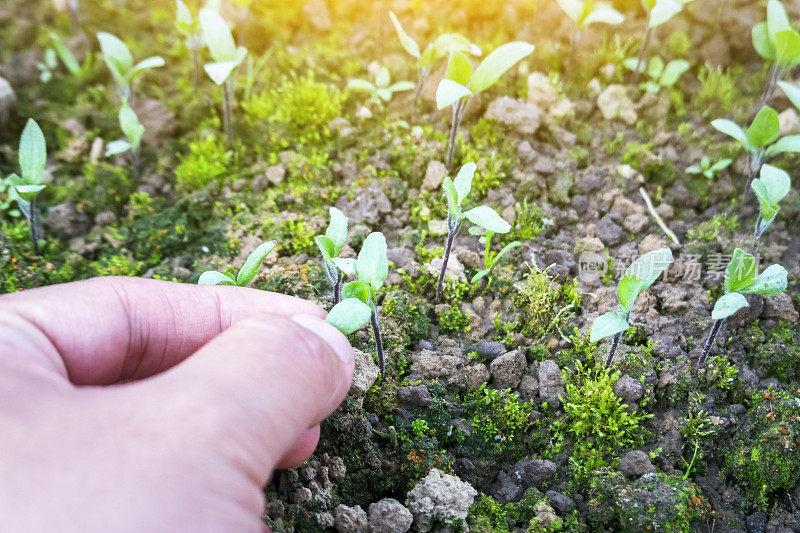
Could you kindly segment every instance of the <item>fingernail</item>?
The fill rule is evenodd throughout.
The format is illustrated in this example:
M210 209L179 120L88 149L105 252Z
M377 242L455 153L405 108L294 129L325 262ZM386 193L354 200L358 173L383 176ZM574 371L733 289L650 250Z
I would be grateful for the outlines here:
M321 319L311 315L299 314L291 317L291 320L308 330L313 332L324 340L337 354L344 363L351 364L354 359L352 347L346 337L335 327Z

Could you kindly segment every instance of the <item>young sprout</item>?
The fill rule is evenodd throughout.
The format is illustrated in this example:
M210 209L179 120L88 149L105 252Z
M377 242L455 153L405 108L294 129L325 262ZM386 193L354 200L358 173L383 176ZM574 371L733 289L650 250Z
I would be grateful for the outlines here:
M687 168L686 169L686 173L696 175L701 174L710 180L714 178L716 174L728 168L733 162L733 160L729 158L722 159L712 164L711 159L707 156L702 156L699 166L693 165Z
M575 28L571 38L571 43L570 58L574 50L580 40L582 31L588 26L597 23L602 23L612 25L616 25L621 24L624 20L624 16L607 2L591 0L557 0L559 5L567 15L575 24Z
M354 90L367 91L375 104L380 107L391 100L395 92L409 91L414 88L414 84L409 81L401 81L391 84L391 77L389 71L386 67L380 67L375 76L375 80L374 84L364 79L350 79L348 82L348 88Z
M469 53L479 57L482 53L481 49L459 34L451 33L442 35L432 42L421 53L419 44L406 33L395 14L390 10L389 15L404 49L413 57L417 59L418 80L415 88L414 103L417 104L423 87L430 74L433 63L453 52Z
M644 82L641 86L646 92L657 93L663 88L671 88L679 79L691 66L689 62L681 59L673 60L666 64L660 57L656 56L650 60L645 71L650 80ZM633 70L639 67L637 58L629 58L623 63L628 69Z
M634 83L638 83L640 74L642 71L646 56L646 52L655 29L669 20L683 9L684 6L693 0L642 0L642 5L647 13L647 20L644 38L634 70Z
M767 62L771 62L770 70L762 94L761 105L768 105L774 94L777 82L783 79L792 69L800 64L800 33L792 29L791 23L782 4L779 0L769 0L767 7L767 21L754 26L752 32L752 39L753 45L758 54Z
M494 232L488 230L482 231L477 225L469 228L470 233L476 235L481 235L480 240L485 246L484 262L485 268L476 273L471 279L471 283L475 283L489 274L494 265L499 261L502 256L512 249L522 245L521 241L514 241L505 245L498 253L491 250L491 242Z
M716 301L712 314L713 324L712 329L707 339L697 365L698 370L703 366L725 319L731 316L741 309L750 305L743 294L756 294L769 297L785 291L788 283L788 275L786 269L780 265L770 265L761 274L757 275L758 268L756 258L737 247L734 252L725 272L724 280L725 294Z
M202 8L199 13L199 22L205 42L214 61L204 65L204 69L211 79L218 85L222 87L223 93L223 110L226 135L230 146L233 144L233 125L232 110L234 98L234 82L231 76L235 69L241 64L248 52L246 48L242 46L237 47L234 41L229 27L225 20L215 11L209 8Z
M436 93L436 103L439 110L452 106L452 121L448 147L447 164L448 169L452 167L453 155L459 127L471 97L476 94L491 87L503 74L533 51L535 46L525 42L517 41L502 45L487 55L474 71L470 61L462 52L451 52L444 79L438 85Z
M117 92L122 100L133 101L132 86L135 78L144 71L153 68L165 66L165 60L159 56L153 56L145 59L134 65L133 56L125 43L110 33L100 31L97 35L105 62L111 72L117 86Z
M119 111L119 121L120 127L126 138L113 141L107 145L106 152L107 157L130 151L132 158L132 166L134 171L134 175L138 175L141 147L141 140L145 130L139 121L137 116L126 99Z
M591 326L590 337L591 342L596 342L602 339L613 335L612 343L607 357L605 367L609 369L623 333L630 328L629 317L638 296L642 291L651 286L673 261L671 250L667 248L662 248L643 255L636 259L626 270L618 285L618 297L620 303L616 312L608 312L596 318Z
M387 245L384 235L379 232L372 232L365 239L357 259L345 258L331 258L337 267L349 277L356 277L357 280L346 284L342 290L341 301L331 309L327 320L342 331L348 333L354 331L369 321L374 334L381 376L385 370L385 365L377 306L378 293L388 275ZM369 316L364 315L363 308L351 300L358 300L370 310Z
M16 200L19 207L29 222L30 228L30 235L35 255L40 255L38 236L36 202L38 194L47 186L42 183L47 155L45 139L39 126L33 119L29 119L22 133L20 140L18 158L21 171L21 176L13 174L7 178L11 185L10 199Z
M762 165L771 157L783 153L795 153L800 152L800 135L790 135L779 139L780 124L778 114L775 110L770 107L764 106L755 117L751 125L746 131L732 121L725 119L718 119L712 122L712 126L721 132L737 140L744 148L748 154L748 177L743 197L746 198L750 189L750 184L760 173Z
M226 272L212 271L203 272L199 278L198 285L227 285L243 287L247 287L252 281L258 273L264 260L274 249L277 245L277 241L267 241L256 248L248 257L236 276L232 274L230 267Z
M447 220L447 226L448 232L443 260L440 274L438 279L436 295L437 300L441 300L446 271L453 244L464 218L490 232L497 233L508 233L512 227L498 213L488 206L478 206L463 213L462 204L470 192L472 180L477 167L475 163L469 162L462 167L453 181L450 177L445 177L442 186L448 209Z
M322 256L327 276L332 286L333 292L333 301L334 305L338 304L341 300L342 282L342 272L334 261L339 255L346 241L348 230L348 220L342 211L332 206L329 210L331 221L324 235L319 235L314 239Z
M182 0L176 0L176 19L175 26L177 31L185 37L185 46L191 51L193 63L192 79L193 87L196 91L198 85L199 77L199 50L202 43L202 37L199 26L199 20L193 16L190 10Z
M60 60L70 74L76 77L84 76L88 63L83 67L79 64L75 57L66 46L60 36L51 31L49 33L53 47L46 50L43 61L36 64L40 72L40 81L45 84L52 79L53 72L58 66L58 60Z
M758 259L758 254L761 237L773 222L780 208L778 204L788 193L791 187L791 180L788 173L773 166L765 164L761 170L759 178L753 180L751 186L759 202L760 212L755 225L752 255Z

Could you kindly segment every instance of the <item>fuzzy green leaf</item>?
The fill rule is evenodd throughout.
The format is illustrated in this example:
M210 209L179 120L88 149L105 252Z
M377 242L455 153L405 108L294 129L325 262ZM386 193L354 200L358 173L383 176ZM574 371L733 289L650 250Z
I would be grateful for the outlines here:
M440 110L450 106L462 98L470 96L473 94L467 87L452 80L445 78L438 85L436 93L436 99L437 109Z
M719 119L712 121L711 125L719 131L735 139L744 145L749 146L748 138L744 130L738 124L726 119Z
M477 166L474 162L469 162L462 166L453 182L454 189L457 194L457 201L458 205L461 205L468 195L471 190L471 185Z
M248 285L255 277L258 273L264 260L274 249L277 245L277 241L269 241L262 244L253 251L248 257L237 275L236 284L243 287Z
M768 61L773 61L776 57L776 48L769 34L767 22L762 22L754 26L752 30L752 43L757 53L764 59Z
M788 274L785 268L780 265L770 265L760 274L752 284L741 291L744 293L758 294L764 296L771 297L786 290L788 283Z
M348 89L371 91L375 90L376 88L374 84L366 80L362 79L349 79L347 85Z
M336 267L343 272L346 276L352 277L356 275L356 260L352 258L345 258L333 257L332 261Z
M333 257L337 256L335 249L334 243L328 236L324 235L319 235L315 237L315 243L317 246L326 263L332 262Z
M658 82L661 87L672 87L677 82L681 75L685 73L691 66L689 62L684 60L673 60L666 65L660 77Z
M584 14L585 3L581 0L557 0L559 5L567 15L571 19L577 24Z
M791 30L791 23L783 5L779 0L769 0L767 6L767 24L769 37L772 43L776 43L778 33L788 30Z
M108 157L114 156L126 152L132 148L131 144L125 139L120 139L109 142L106 147L105 156Z
M779 139L773 144L768 147L767 152L767 156L770 156L781 153L796 153L800 152L800 135L789 135Z
M348 228L348 220L342 211L332 206L329 210L331 221L327 229L325 234L331 241L333 245L333 252L331 256L338 255L345 243L347 238Z
M726 292L738 292L752 284L756 277L756 265L755 258L750 254L745 252L740 248L736 248L726 269L725 276L725 288Z
M131 147L135 149L139 147L145 130L144 126L140 123L136 114L129 105L127 101L125 101L119 111L119 121L121 129L128 139Z
M604 2L599 2L595 5L594 9L587 14L583 21L583 26L587 26L596 23L602 23L612 25L616 25L621 24L624 20L624 16L610 5Z
M482 91L490 87L507 71L524 58L533 52L534 46L528 43L520 41L516 41L502 45L487 55L474 72L469 82L468 89L474 93Z
M510 224L503 219L495 210L487 206L478 206L464 213L465 217L473 223L495 233L505 233L509 232L511 228Z
M236 285L234 280L229 274L216 271L206 271L201 274L198 281L198 285Z
M792 68L800 64L800 34L792 30L785 30L777 33L775 42L776 50L776 61L780 64Z
M442 189L444 193L448 207L448 214L456 217L461 218L460 202L458 200L458 195L453 182L448 175L442 182Z
M209 63L204 65L204 69L215 84L222 85L238 65L232 61L223 62Z
M39 126L33 119L29 119L22 133L20 140L18 157L23 179L26 184L39 184L43 177L47 157L45 140L42 132Z
M390 71L385 67L380 67L375 77L375 86L379 88L384 88L388 87L391 81Z
M788 98L796 108L800 109L800 87L792 83L787 82L783 81L779 81L778 84Z
M652 285L658 278L669 266L673 260L672 251L668 248L662 248L644 254L631 263L625 271L624 276L634 276L641 279L642 286L640 291Z
M418 43L405 32L394 12L389 11L389 15L403 47L409 54L418 59L421 57Z
M649 27L654 28L659 26L670 20L675 15L682 10L682 4L674 0L656 0L654 7L651 10L649 18Z
M618 285L617 293L623 315L629 314L635 303L635 300L644 288L642 279L634 275L627 274L622 277Z
M781 169L770 165L763 165L759 177L752 182L752 187L758 198L761 206L762 217L767 221L771 221L778 209L778 204L788 193L791 187L791 180L789 174Z
M365 284L359 281L348 283L343 287L342 293L342 297L346 299L349 298L354 298L358 299L366 304L370 304L370 291Z
M32 184L25 185L18 185L15 187L15 191L18 197L23 200L27 202L31 202L40 192L46 188L46 185Z
M715 320L719 320L727 318L743 308L749 306L749 305L745 297L741 294L737 292L733 292L724 295L719 299L717 301L712 312L712 318Z
M388 270L387 247L385 238L383 234L379 232L374 232L369 234L362 245L356 264L356 271L359 280L367 285L373 293L377 292L380 288L388 275Z
M778 138L779 134L780 125L778 113L772 107L764 106L754 118L753 122L746 132L748 141L751 146L758 148L764 147L772 143Z
M215 63L222 63L235 62L237 55L237 49L229 27L227 23L220 14L213 10L208 8L201 8L199 14L199 20L204 40Z
M138 63L132 68L128 77L132 77L144 70L161 67L165 66L165 61L162 57L158 56L153 56L143 60Z
M630 327L628 321L624 318L612 312L608 312L596 318L592 325L590 333L590 342L597 342L602 339L625 331Z
M360 300L356 298L346 298L333 307L324 320L334 326L344 334L351 334L370 322L372 311L370 307Z
M97 37L106 63L117 81L124 81L127 77L133 66L133 56L125 43L115 36L106 32L98 32Z
M469 59L461 52L452 52L445 73L445 78L456 82L465 86L469 83L472 72L472 65Z

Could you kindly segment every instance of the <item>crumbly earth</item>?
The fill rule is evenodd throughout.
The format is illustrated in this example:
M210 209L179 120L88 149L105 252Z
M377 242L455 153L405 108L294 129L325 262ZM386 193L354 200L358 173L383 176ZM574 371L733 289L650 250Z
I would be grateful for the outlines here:
M0 7L0 165L3 177L17 170L16 144L28 116L37 119L47 138L49 156L40 206L44 227L41 256L34 256L26 223L0 184L0 291L7 292L102 275L143 276L194 284L202 270L236 267L265 239L279 242L251 286L305 297L329 308L333 298L313 240L324 229L331 204L347 213L351 231L342 256L353 257L370 230L386 234L392 268L378 301L387 360L386 374L378 380L373 338L367 327L353 334L358 371L350 396L323 425L320 447L304 466L277 473L266 489L265 523L277 532L510 531L800 531L800 350L797 345L800 195L792 189L761 245L761 264L781 263L790 272L788 293L767 299L760 297L724 324L705 367L695 372L726 262L737 245L749 249L757 208L752 196L742 199L747 161L740 148L709 126L715 117L748 123L768 72L750 44L751 27L764 18L765 2L750 0L697 0L656 32L649 53L693 64L676 85L651 94L634 85L622 62L638 53L644 22L638 0L615 2L627 21L614 29L590 26L570 53L571 23L552 0L383 2L338 1L252 2L247 13L224 2L223 12L251 52L237 76L234 145L228 146L222 130L221 92L201 71L193 86L191 54L173 27L174 5L166 1L81 2L80 31L70 38L69 18L46 2L5 0ZM494 236L492 249L520 240L480 282L469 282L484 265L484 244L464 229L455 241L442 303L432 300L443 250L445 205L439 187L444 176L449 113L437 112L432 100L445 64L437 62L414 107L412 92L396 93L387 104L346 88L348 78L372 79L381 64L395 80L416 80L415 62L402 50L386 12L391 8L423 47L440 33L458 31L487 51L504 42L521 39L536 44L535 52L469 104L456 148L455 167L472 160L478 165L471 201L493 207L513 224L510 234ZM104 144L121 136L117 121L119 100L94 37L100 29L120 36L138 59L159 53L168 64L137 79L133 106L146 130L137 171L126 155L104 158ZM592 319L617 307L616 281L635 256L666 246L677 260L662 279L640 296L610 372L602 369L609 345L588 342ZM50 29L59 33L83 67L78 76L45 62ZM780 94L773 100L784 133L800 133L797 111ZM735 162L711 178L684 172L706 156ZM772 161L794 176L800 169L797 155ZM786 1L792 21L800 17L800 5ZM676 243L657 225L655 215L676 235ZM41 69L53 71L50 81L40 82Z

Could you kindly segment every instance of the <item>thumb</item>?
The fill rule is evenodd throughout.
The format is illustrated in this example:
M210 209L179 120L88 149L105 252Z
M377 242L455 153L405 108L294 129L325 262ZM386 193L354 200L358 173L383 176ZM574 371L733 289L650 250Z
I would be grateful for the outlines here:
M241 468L246 468L249 478L261 486L266 483L272 470L303 436L336 409L348 392L353 374L353 351L345 336L332 326L317 317L302 314L289 319L281 315L264 314L248 318L235 324L181 363L155 380L175 391L180 391L181 402L193 402L194 429L198 431L194 445L210 447L210 452L229 459Z

